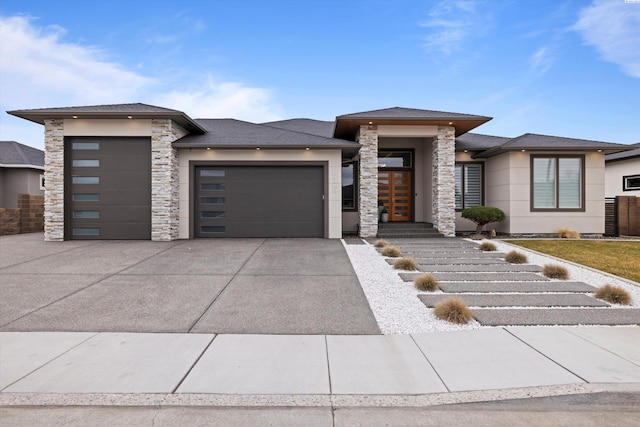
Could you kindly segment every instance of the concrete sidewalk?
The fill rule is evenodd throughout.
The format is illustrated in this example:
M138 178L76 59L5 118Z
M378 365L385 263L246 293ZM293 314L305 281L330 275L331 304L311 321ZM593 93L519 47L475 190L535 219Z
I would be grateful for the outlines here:
M334 335L252 335L4 332L0 334L0 406L24 405L107 404L113 405L332 406L422 405L431 401L450 403L589 392L598 384L625 386L640 392L640 327L508 327L428 334L348 336Z

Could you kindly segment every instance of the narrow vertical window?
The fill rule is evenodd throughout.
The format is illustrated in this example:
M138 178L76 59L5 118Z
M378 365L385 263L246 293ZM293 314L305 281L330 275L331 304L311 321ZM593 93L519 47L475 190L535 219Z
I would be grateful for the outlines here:
M455 166L455 210L462 210L470 207L483 206L484 200L483 187L484 189L482 163L457 163Z

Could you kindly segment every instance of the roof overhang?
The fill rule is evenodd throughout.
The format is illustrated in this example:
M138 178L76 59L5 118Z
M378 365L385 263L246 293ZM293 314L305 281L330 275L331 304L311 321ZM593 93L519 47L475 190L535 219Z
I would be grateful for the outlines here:
M566 152L597 152L605 154L610 154L625 151L627 149L613 148L599 148L591 146L586 146L582 147L578 146L570 147L547 147L533 146L529 147L525 146L523 147L497 147L474 154L470 157L475 158L487 158L508 152Z
M249 144L235 144L191 142L181 142L178 140L173 142L173 146L178 149L222 150L298 150L305 151L312 150L316 151L325 150L341 150L343 157L350 158L354 157L358 152L362 145L353 143L347 144L337 144L307 145L309 146L285 144L280 145L274 144L266 144L260 145L259 143Z
M361 126L395 125L448 126L455 128L455 137L465 133L491 120L491 117L475 116L472 118L450 117L445 116L432 118L412 118L384 117L377 117L365 118L367 117L350 118L337 116L334 134L335 138L350 140L354 140L357 133Z
M204 134L206 130L183 112L178 111L136 112L90 112L79 110L74 110L70 108L65 108L63 112L55 109L49 110L44 109L40 110L21 110L7 111L8 114L43 125L45 120L54 119L169 119L175 122L181 126L186 130L193 133Z

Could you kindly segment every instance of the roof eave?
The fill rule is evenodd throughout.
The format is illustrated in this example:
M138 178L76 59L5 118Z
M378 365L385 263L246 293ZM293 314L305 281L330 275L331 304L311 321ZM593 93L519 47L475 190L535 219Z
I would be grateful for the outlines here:
M43 111L15 110L6 112L9 114L36 123L43 125L45 120L50 119L149 119L167 118L174 121L187 130L194 133L202 134L206 133L206 129L200 125L183 112L142 112L138 113L132 112L87 112L70 110L62 112L52 111Z
M560 151L567 152L581 151L594 152L599 152L603 154L612 154L626 150L617 148L580 147L495 147L473 155L472 158L487 158L507 152L523 151L526 152L556 152Z
M470 117L452 117L446 116L430 118L404 117L366 117L350 118L347 116L337 116L334 128L334 138L349 139L354 140L357 129L361 126L374 125L410 125L453 126L455 129L455 137L464 134L491 120L491 117L478 116Z

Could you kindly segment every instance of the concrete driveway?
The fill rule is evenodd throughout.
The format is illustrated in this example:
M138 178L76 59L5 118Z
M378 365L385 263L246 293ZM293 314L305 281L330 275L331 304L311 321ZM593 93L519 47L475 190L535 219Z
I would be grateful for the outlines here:
M90 241L44 242L41 233L0 237L0 331L177 332L261 334L380 334L379 328L340 240L319 239L215 239L166 242L131 241Z

